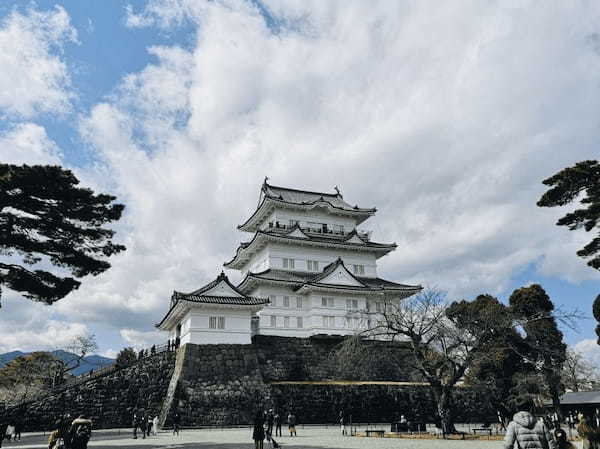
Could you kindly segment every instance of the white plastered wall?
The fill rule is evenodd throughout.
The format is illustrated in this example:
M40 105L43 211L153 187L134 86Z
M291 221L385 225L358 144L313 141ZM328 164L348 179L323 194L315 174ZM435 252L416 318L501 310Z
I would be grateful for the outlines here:
M294 259L294 271L308 271L307 260L316 260L319 264L319 272L322 272L324 267L341 257L348 270L352 273L354 264L364 266L364 277L377 277L377 261L374 253L363 252L334 248L303 247L296 245L271 244L268 248L268 264L270 268L279 269L283 269L283 258L289 258Z
M251 344L251 320L252 312L244 309L203 308L190 310L181 321L182 326L181 333L181 344L189 343L198 344ZM209 328L209 317L225 317L225 329L213 329Z

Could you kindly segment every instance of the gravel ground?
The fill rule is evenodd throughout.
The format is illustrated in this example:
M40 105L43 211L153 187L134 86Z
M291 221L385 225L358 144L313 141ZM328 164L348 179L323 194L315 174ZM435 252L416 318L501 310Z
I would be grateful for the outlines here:
M299 427L297 437L284 436L276 439L281 443L283 449L302 449L306 448L321 449L352 449L356 448L383 449L492 449L502 448L502 441L475 440L471 441L431 439L416 440L392 438L372 438L341 436L338 428L308 427L303 429ZM178 437L166 432L144 439L133 440L126 430L109 430L95 431L89 444L90 448L160 449L158 448L181 449L253 449L254 445L251 439L251 429L208 430L184 430ZM47 448L47 437L41 434L26 434L20 443L5 442L2 448L37 449ZM265 441L264 448L267 449L271 446Z

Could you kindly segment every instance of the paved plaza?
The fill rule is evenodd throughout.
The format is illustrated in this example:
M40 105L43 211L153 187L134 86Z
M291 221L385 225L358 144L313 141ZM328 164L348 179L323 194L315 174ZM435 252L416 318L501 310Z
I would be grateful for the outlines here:
M221 449L254 449L254 444L251 439L252 432L250 428L240 429L210 430L184 430L178 437L166 432L144 439L133 440L129 432L123 430L95 431L89 445L90 448L158 449L206 449L210 448ZM357 449L361 448L376 449L463 449L495 449L503 447L501 441L477 440L473 441L424 439L420 440L391 438L381 438L349 437L340 435L339 429L331 427L308 427L298 429L298 437L291 438L284 436L277 439L284 449L302 449L306 448L325 449ZM17 443L5 442L3 448L36 449L47 448L46 437L40 434L24 435L23 441ZM271 446L265 441L264 449Z

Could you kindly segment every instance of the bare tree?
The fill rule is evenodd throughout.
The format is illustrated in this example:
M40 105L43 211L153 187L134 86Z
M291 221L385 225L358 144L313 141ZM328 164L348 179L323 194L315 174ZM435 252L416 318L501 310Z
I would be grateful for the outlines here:
M445 293L436 289L428 289L419 294L397 302L390 300L385 302L383 310L379 312L370 312L372 326L366 333L372 337L409 340L411 346L416 368L429 384L436 403L437 412L443 433L450 433L454 431L451 409L453 389L462 379L478 351L486 342L486 333L492 328L488 324L495 323L492 319L486 320L485 311L479 311L480 326L465 326L471 319L467 316L448 316L449 306ZM462 321L462 326L457 325L457 320Z
M557 316L552 308L545 311L533 306L530 311L516 311L506 306L490 295L480 295L473 301L448 302L445 293L436 289L427 289L417 295L401 300L386 300L383 309L365 312L369 318L370 325L363 335L393 340L404 340L410 343L415 368L429 384L434 398L441 427L444 433L454 432L451 406L454 389L463 379L469 369L499 345L506 346L506 342L500 341L499 336L513 334L533 348L526 354L535 365L540 357L546 360L545 346L539 344L537 336L533 331L537 329L536 323L555 323ZM565 314L562 321L567 322L576 314ZM550 365L543 364L542 368L550 370ZM553 367L559 372L561 368L559 364ZM521 330L526 334L519 337Z
M54 353L60 352L62 357L55 357L55 362L53 366L52 380L52 388L64 383L67 377L76 369L80 367L86 357L98 349L97 342L94 334L85 334L87 335L78 336L73 339L63 349L54 351Z
M592 390L599 379L599 372L598 367L584 358L582 353L568 347L562 373L562 381L566 389L576 392L581 391L587 391Z

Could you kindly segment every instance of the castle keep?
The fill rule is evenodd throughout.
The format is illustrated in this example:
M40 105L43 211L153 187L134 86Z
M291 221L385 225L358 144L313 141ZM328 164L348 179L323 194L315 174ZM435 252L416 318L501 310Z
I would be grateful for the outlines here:
M363 208L347 203L337 188L335 193L314 192L273 186L265 181L261 187L257 209L238 229L253 234L249 240L240 244L233 258L224 264L226 268L241 270L243 280L234 287L223 272L215 281L191 293L174 292L171 299L171 307L157 327L169 332L170 338L179 338L182 344L250 344L252 335L268 335L305 338L318 335L348 335L371 327L386 303L395 303L421 290L421 286L407 285L380 278L377 271L377 260L396 249L396 243L378 243L370 240L371 232L357 229L359 225L375 214L376 208Z

